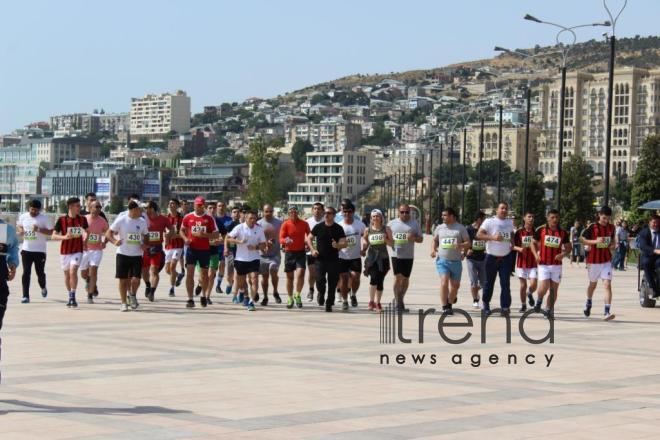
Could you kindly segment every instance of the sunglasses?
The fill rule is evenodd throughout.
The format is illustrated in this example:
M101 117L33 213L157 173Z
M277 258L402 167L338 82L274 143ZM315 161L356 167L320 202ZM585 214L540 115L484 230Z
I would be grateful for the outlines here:
M410 211L399 211L400 214L410 214Z
M98 209L102 209L102 206L100 205L94 205L91 207Z

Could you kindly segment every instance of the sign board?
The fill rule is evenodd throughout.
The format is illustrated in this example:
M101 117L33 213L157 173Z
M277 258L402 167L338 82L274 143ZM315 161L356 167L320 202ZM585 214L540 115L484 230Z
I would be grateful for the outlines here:
M146 198L160 198L160 181L157 179L145 179L143 182L143 196Z
M109 197L110 195L110 178L96 178L95 185L95 192L99 198L104 196Z

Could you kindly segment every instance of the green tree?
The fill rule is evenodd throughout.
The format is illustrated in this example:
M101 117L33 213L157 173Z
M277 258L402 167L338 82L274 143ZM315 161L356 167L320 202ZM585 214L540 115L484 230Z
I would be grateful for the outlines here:
M246 200L252 207L259 207L266 203L275 203L277 196L277 188L275 182L278 169L279 151L269 151L268 146L260 137L250 144L247 159L252 164L251 168Z
M391 132L392 131L385 127L384 122L379 122L374 126L374 130L373 135L362 139L362 145L368 145L387 146L391 144L393 137Z
M561 223L562 227L568 229L576 219L584 224L587 220L593 219L594 211L593 203L595 199L595 195L592 184L593 171L581 155L575 153L563 164L563 168L561 204L559 210L561 214Z
M477 205L477 190L475 185L471 185L466 188L465 199L465 211L463 216L461 220L463 224L470 224L474 220L479 209Z
M633 181L631 196L631 220L635 221L648 219L650 211L639 211L637 208L647 202L660 198L660 135L655 135L647 137L640 150L639 155L639 159Z
M117 196L112 196L109 208L109 212L112 214L118 214L124 210L124 206L121 198Z
M292 148L291 154L295 165L295 170L299 172L304 172L306 163L306 153L315 151L312 143L308 140L296 139L296 140Z
M543 185L543 176L538 173L530 175L529 174L527 188L527 201L526 210L534 213L535 217L535 225L537 226L545 222L545 217L546 203L544 199L545 195L545 191ZM517 215L520 216L524 215L523 208L523 181L521 178L514 194L513 207Z

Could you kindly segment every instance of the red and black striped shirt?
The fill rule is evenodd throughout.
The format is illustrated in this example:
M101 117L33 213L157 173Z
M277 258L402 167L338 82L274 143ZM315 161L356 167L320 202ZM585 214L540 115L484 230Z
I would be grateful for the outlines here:
M558 226L555 230L546 225L542 225L534 232L534 239L537 243L537 247L540 258L539 265L561 265L562 261L555 260L555 258L562 250L563 245L569 242L569 234Z
M531 250L530 245L534 235L534 231L523 228L517 230L514 236L514 246L523 248L523 252L518 252L516 266L518 268L528 269L537 267L537 262Z
M612 257L609 247L614 240L615 229L613 225L608 223L605 227L597 223L593 223L583 231L582 236L583 237L588 240L595 240L600 237L605 237L605 241L601 244L591 245L587 258L587 264L601 264L611 261Z
M87 220L84 216L78 215L75 217L71 217L68 215L60 217L54 226L54 230L60 234L65 235L70 229L74 237L72 238L61 241L60 252L61 255L66 255L80 253L83 251L83 236L82 232L87 230L88 226Z

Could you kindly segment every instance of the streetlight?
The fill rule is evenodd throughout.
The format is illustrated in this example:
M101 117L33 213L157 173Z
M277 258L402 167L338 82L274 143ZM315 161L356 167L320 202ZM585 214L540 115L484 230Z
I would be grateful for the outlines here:
M559 119L559 125L557 169L557 195L556 199L557 209L560 209L561 203L562 164L563 158L563 150L565 113L565 94L566 72L566 61L571 46L575 44L577 36L574 30L578 28L600 26L608 26L612 25L609 21L593 23L568 27L554 23L541 20L527 13L523 18L526 20L548 25L559 28L555 38L557 46L561 45L560 38L564 33L568 33L573 40L569 43L561 46L562 59L561 72L560 100Z

